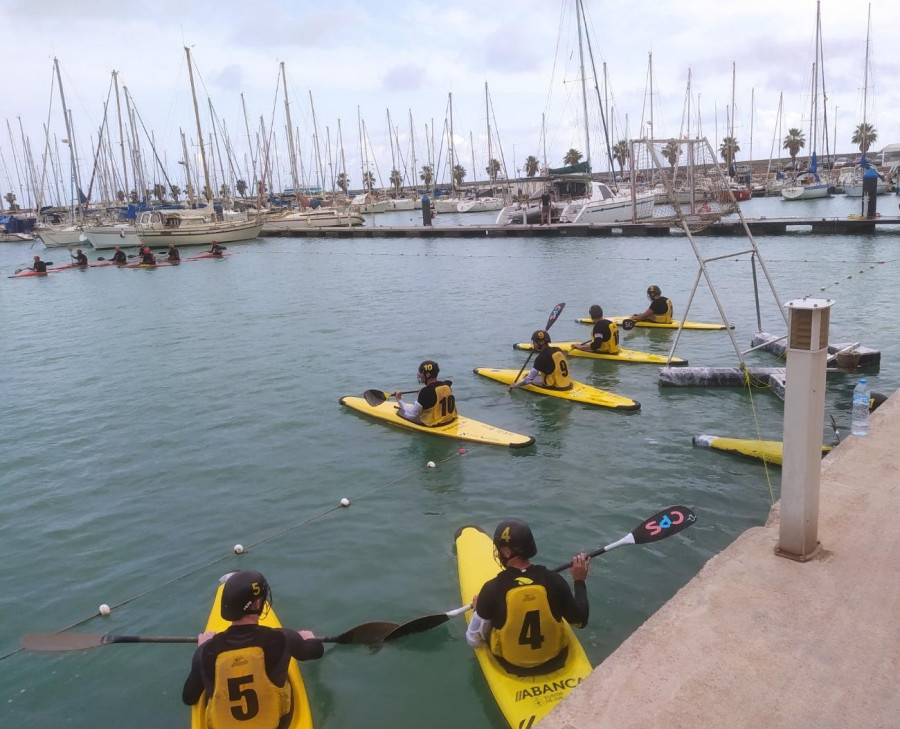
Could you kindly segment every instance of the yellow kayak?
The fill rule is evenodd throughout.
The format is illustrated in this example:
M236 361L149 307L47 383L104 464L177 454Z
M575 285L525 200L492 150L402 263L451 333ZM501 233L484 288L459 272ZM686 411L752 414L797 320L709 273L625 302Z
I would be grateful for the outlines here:
M674 320L669 323L661 323L646 321L632 321L635 327L641 327L667 329L678 329L682 324L681 320ZM688 321L683 321L683 328L693 330L726 330L725 324L718 324ZM626 319L631 319L628 317L618 316L614 317L605 317L621 326ZM578 318L576 322L588 325L593 324L593 320L589 318Z
M288 671L288 680L292 688L293 698L293 713L287 729L312 729L313 725L312 717L307 694L297 660L291 659ZM224 580L218 587L206 626L205 631L223 632L231 624L220 616L220 605L224 584ZM206 714L207 699L205 691L199 702L191 707L191 729L208 729ZM275 628L282 627L271 606L267 613L260 620L260 624Z
M777 441L730 438L712 435L702 434L693 436L693 444L698 447L708 448L759 460L776 465L782 465L783 451L783 442ZM831 450L830 446L822 445L822 452L823 457Z
M559 342L555 341L550 345L563 350L567 356L617 361L625 363L636 363L678 366L688 366L688 360L675 357L669 363L667 355L660 355L636 350L620 349L617 354L599 353L572 349L572 347L581 342L573 341ZM533 344L529 343L518 343L513 345L514 349L528 351L533 350Z
M590 405L620 410L632 411L640 409L640 403L630 398L623 396L582 383L573 381L573 388L566 390L554 390L530 384L519 388L531 392ZM513 385L518 371L513 369L503 369L478 367L473 370L474 373L507 385Z
M432 427L423 426L400 417L397 413L396 402L386 401L376 404L369 403L364 397L345 396L340 399L341 404L363 414L402 428L428 434L485 444L504 446L511 448L523 448L533 445L535 441L533 437L504 430L482 422L461 416L447 425Z
M566 663L556 671L536 676L518 676L508 673L497 661L485 646L478 647L474 652L494 697L506 719L512 729L531 729L556 705L591 673L592 667L571 626L566 625L569 648ZM456 545L461 599L468 604L487 581L497 575L503 569L494 556L494 546L490 536L477 527L468 526L458 530L455 541ZM467 623L471 618L472 610L466 612Z

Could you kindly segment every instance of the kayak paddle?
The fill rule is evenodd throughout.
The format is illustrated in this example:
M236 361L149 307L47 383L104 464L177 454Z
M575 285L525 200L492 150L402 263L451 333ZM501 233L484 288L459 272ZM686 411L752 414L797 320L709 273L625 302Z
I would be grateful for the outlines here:
M545 327L545 330L549 330L561 314L565 306L565 302L561 302L554 307L550 314ZM515 384L519 379L530 361L534 353L534 349L531 349L525 362L513 381L514 384L508 390L512 390Z
M375 407L385 402L393 393L389 393L376 389L370 389L363 392L362 396L370 406ZM418 393L418 389L411 391L400 391L404 395Z
M662 540L686 529L696 521L696 515L690 508L683 506L673 506L655 514L641 523L630 533L618 540L588 553L587 557L595 557L621 546L633 544L646 544ZM473 606L469 604L444 613L434 614L420 617L401 625L384 638L385 642L409 635L426 631L445 623L451 618L470 610ZM571 560L553 568L553 572L561 572L571 568Z
M23 636L20 643L23 650L35 652L60 652L85 650L113 644L126 643L197 643L197 636L138 636L103 634L71 633L51 633L49 634L31 634ZM383 642L386 636L399 627L398 623L384 622L370 622L355 627L339 635L316 638L322 642L349 645L369 645Z

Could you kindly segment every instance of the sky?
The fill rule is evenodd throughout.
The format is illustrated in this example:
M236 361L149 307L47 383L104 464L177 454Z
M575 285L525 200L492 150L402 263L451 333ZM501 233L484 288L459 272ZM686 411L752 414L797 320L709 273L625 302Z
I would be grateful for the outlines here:
M71 111L81 179L88 179L107 98L114 150L119 141L114 96L109 96L112 70L127 89L139 117L139 138L145 160L152 155L150 141L171 182L185 188L180 130L186 135L190 165L199 157L184 47L191 49L204 135L211 157L226 159L224 135L230 140L234 172L218 176L249 179L262 125L275 132L269 155L275 186L290 187L280 63L284 63L292 124L299 144L298 173L311 185L321 169L326 181L345 168L352 188L360 186L364 164L385 182L394 167L414 179L412 152L417 170L430 161L440 181L447 179L451 96L455 161L484 180L489 149L510 177L522 172L528 155L559 167L570 147L586 154L575 0L387 0L311 2L307 0L195 0L189 3L169 0L6 0L1 4L3 92L0 102L0 192L27 196L22 138L27 137L36 168L40 168L49 127L51 148L64 158L63 175L69 175L64 119L52 62L58 58L67 106ZM592 167L605 169L598 96L604 100L612 141L648 135L661 139L700 132L716 147L732 128L741 148L736 159L779 157L779 143L791 126L809 134L816 0L756 0L750 4L712 0L647 0L631 3L583 0L588 45L584 45ZM863 118L863 90L867 100L866 119L879 132L875 148L900 141L900 57L892 40L900 23L900 2L873 0L866 85L867 3L856 0L821 0L821 21L829 137L838 154L852 155L851 134ZM211 135L210 104L217 120L217 139Z

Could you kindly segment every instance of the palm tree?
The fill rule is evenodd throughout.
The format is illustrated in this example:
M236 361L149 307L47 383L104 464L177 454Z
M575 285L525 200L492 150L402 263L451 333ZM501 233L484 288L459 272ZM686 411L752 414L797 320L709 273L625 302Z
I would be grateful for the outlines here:
M529 155L525 161L525 169L527 177L533 177L537 174L539 167L539 163L537 158L533 155Z
M670 139L662 150L661 153L668 161L673 171L676 163L681 151L681 147L674 139Z
M867 152L877 139L877 132L871 124L867 123L862 123L857 126L851 139L852 143L858 147L863 154Z
M340 172L337 177L336 182L337 187L342 190L344 194L346 194L349 186L349 180L348 175L344 172Z
M803 131L797 128L790 128L787 135L784 139L782 148L788 151L792 161L792 167L795 167L796 157L800 150L805 147L805 136Z
M564 165L575 165L579 163L583 156L581 152L573 148L570 148L565 155L564 160Z
M731 175L733 169L733 165L736 154L740 149L738 142L734 137L728 136L721 141L719 152L722 158L727 164Z
M230 193L230 189L228 185L223 183L220 188L219 193L221 197L225 198L229 197Z
M390 174L389 180L391 184L395 190L398 195L402 186L403 178L401 173L397 169L393 169Z
M421 168L420 174L420 178L424 183L425 187L430 187L432 183L433 179L433 171L431 165L426 165Z
M181 188L177 185L172 184L174 185L170 185L170 191L172 198L177 203L182 192Z
M496 158L491 158L488 163L487 167L485 169L491 181L496 181L499 172L501 168L500 162Z
M8 204L11 211L16 211L20 208L15 202L16 198L15 194L9 191L4 197Z
M374 187L375 179L374 173L367 169L363 174L363 187L371 193Z
M236 189L240 197L244 198L247 188L247 183L242 179L238 179L235 183Z
M625 164L630 158L630 149L627 140L621 140L615 144L612 151L614 157L620 166L620 172L624 178L624 172Z
M116 197L117 201L121 203L125 201L126 197L125 192L119 189L116 193Z
M453 179L457 187L461 186L463 181L467 174L467 170L461 165L458 164L453 167L452 174Z

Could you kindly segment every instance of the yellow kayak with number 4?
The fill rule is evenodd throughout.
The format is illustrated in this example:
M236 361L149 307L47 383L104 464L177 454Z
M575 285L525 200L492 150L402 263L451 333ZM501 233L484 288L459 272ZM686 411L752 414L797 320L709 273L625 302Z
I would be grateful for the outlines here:
M564 664L558 669L548 673L529 676L514 675L503 668L487 647L483 645L473 650L496 702L512 729L531 729L592 672L592 666L570 625L565 623L568 648ZM460 592L463 601L467 603L480 592L483 585L501 571L502 567L495 557L493 541L487 533L475 526L465 526L457 532L455 540L457 556ZM466 622L471 620L473 610L466 612Z
M633 411L640 409L640 403L630 398L623 396L573 380L571 388L564 390L552 389L530 384L519 388L527 391L580 403L618 410ZM510 386L516 381L517 370L480 367L473 369L474 373Z
M634 363L679 366L688 366L688 360L674 357L669 361L667 355L661 355L635 350L621 349L615 354L593 352L573 349L574 345L581 343L576 341L554 342L550 345L559 348L565 352L567 356L617 361L625 363ZM533 347L532 343L518 343L513 345L514 349L525 351L532 351Z

